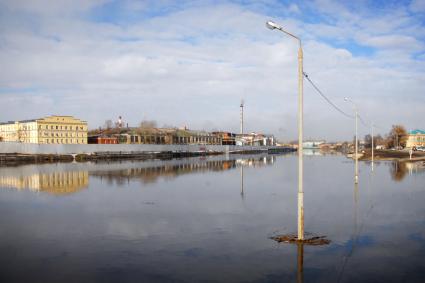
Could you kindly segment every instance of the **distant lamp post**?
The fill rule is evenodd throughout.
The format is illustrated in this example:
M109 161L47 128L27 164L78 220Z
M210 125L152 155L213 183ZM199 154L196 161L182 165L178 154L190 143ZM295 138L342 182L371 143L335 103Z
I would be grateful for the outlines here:
M355 158L355 184L359 183L358 182L358 110L357 106L350 98L346 97L345 96L344 100L351 103L353 106L355 114L355 150L354 154Z
M266 22L266 27L273 30L277 29L297 40L299 45L298 54L298 240L304 240L304 220L303 197L303 54L301 40L300 38L284 30L281 26L271 21Z
M244 126L244 111L243 113L244 109L244 100L241 100L240 107L240 132L242 136L241 138L243 142Z

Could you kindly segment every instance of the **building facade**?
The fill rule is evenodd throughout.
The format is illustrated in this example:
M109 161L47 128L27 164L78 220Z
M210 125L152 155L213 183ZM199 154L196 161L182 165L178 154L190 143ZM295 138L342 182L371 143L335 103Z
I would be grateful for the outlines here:
M87 122L70 116L57 116L56 115L38 119L19 121L11 121L4 123L0 123L0 137L3 142L18 142L27 143L50 144L87 144L87 130L88 132Z
M104 134L105 137L115 138L120 144L182 144L205 145L221 145L222 141L221 137L211 133L203 131L184 130L164 128L153 128L146 130L142 130L135 128L127 128L127 130L122 129L122 133L117 133L108 135ZM89 137L90 143L102 143L96 139L96 135Z
M406 147L409 148L417 147L421 147L425 146L425 131L416 129L409 132L407 138L406 143Z

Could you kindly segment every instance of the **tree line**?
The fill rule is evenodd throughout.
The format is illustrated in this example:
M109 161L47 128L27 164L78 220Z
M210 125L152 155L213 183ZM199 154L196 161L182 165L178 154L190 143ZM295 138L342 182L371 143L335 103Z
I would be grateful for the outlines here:
M385 147L386 148L394 148L405 147L408 136L408 134L404 126L400 125L393 125L391 129L388 134L387 134L383 137L380 135L373 136L373 142L374 146L381 145ZM372 136L369 134L364 136L364 146L367 148L371 148L372 144Z

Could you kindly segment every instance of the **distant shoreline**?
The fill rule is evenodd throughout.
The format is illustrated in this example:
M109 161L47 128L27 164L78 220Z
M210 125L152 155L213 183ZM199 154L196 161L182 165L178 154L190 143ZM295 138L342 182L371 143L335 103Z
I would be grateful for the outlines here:
M273 154L293 152L297 150L295 149L287 147L253 147L249 148L245 147L236 148L234 147L230 148L223 146L223 147L212 150L203 147L202 150L193 151L195 150L143 151L102 151L89 153L63 154L53 153L49 154L43 153L18 153L14 152L8 153L0 153L0 166L9 166L31 164L38 164L63 162L67 163L72 162L104 161L121 160L132 160L167 159L217 155L230 154L255 154L266 153Z
M418 161L425 161L425 152L415 151L414 151L412 155L412 159L410 159L410 156L409 151L403 150L374 150L374 160L391 161L409 162L409 161L413 162ZM359 158L359 160L364 161L371 161L372 157L371 153L371 149L367 149L363 151L363 156Z

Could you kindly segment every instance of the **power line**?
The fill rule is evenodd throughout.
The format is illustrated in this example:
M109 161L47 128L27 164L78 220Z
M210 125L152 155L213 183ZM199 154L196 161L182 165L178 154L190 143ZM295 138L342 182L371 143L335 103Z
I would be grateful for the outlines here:
M308 80L313 87L322 97L323 98L335 109L342 114L347 117L350 118L354 119L355 117L355 116L348 114L342 110L337 106L321 92L319 88L312 82L308 75L304 72L303 73L304 77Z
M358 114L359 119L362 124L366 127L369 127L369 124L366 123L362 117Z
M355 117L356 116L348 114L342 110L337 106L328 98L324 95L322 91L316 86L305 72L303 72L304 77L305 77L308 81L318 93L321 97L325 99L332 107L345 116L349 118L354 119ZM357 114L361 123L363 126L368 127L372 125L373 124L368 124L363 118L360 114ZM382 130L386 130L384 128L378 125L374 124L373 125L374 127Z

